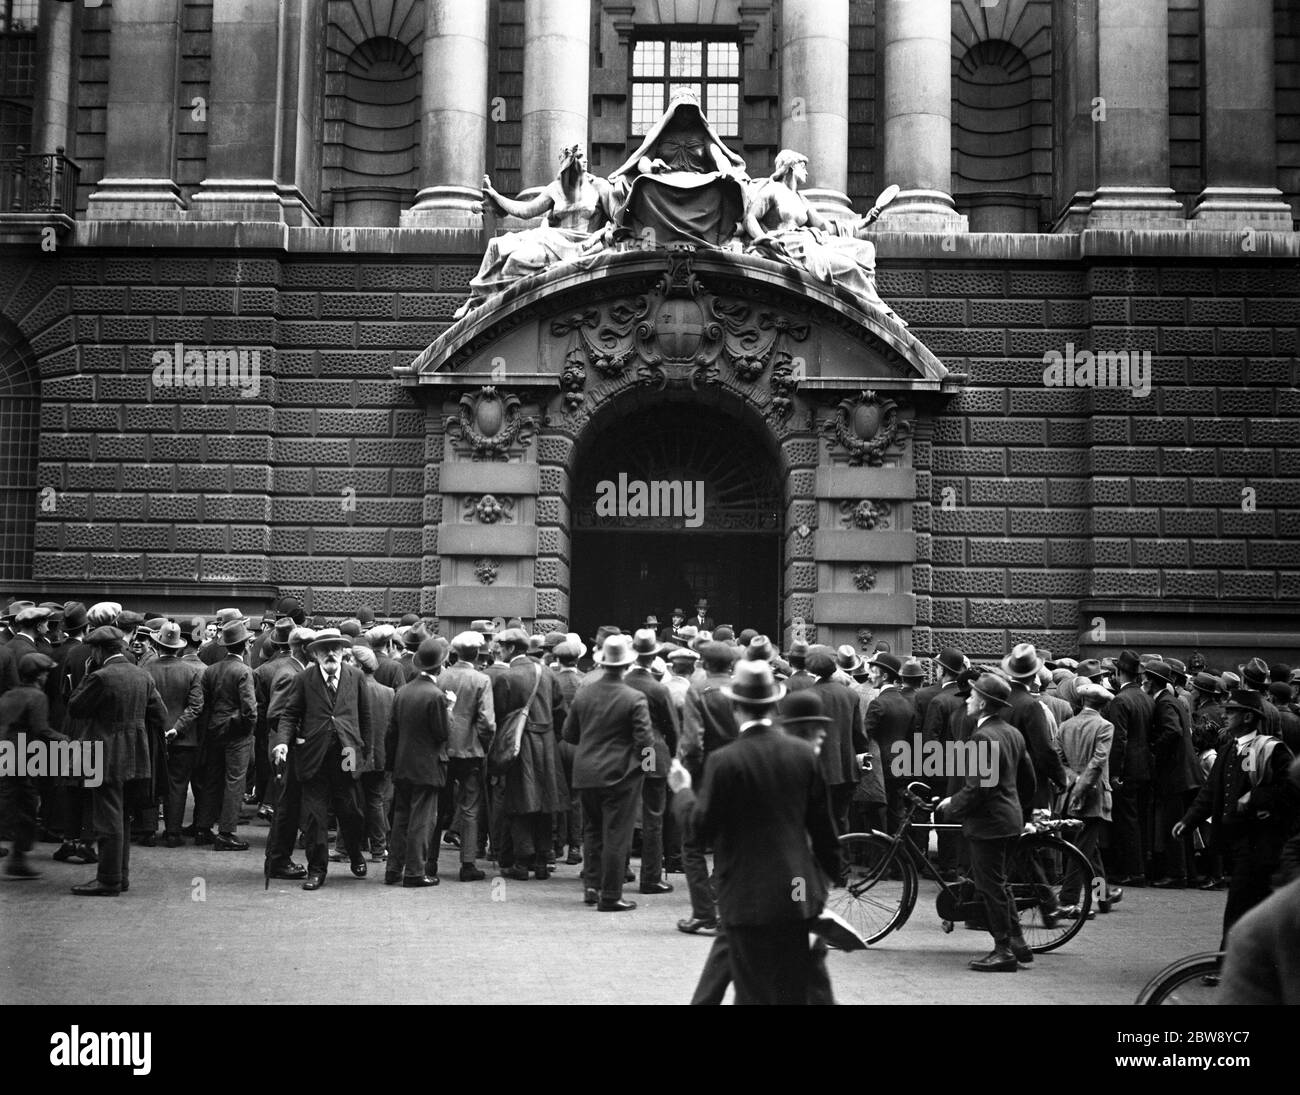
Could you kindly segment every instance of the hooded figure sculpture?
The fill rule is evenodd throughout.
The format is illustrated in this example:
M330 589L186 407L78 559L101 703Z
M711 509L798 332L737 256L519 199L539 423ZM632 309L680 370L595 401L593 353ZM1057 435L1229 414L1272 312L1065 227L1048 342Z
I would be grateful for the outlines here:
M715 247L724 245L733 235L744 214L746 169L743 159L727 148L702 112L697 96L687 89L675 92L668 108L633 155L608 177L625 197L618 220L620 225L651 246L682 244Z

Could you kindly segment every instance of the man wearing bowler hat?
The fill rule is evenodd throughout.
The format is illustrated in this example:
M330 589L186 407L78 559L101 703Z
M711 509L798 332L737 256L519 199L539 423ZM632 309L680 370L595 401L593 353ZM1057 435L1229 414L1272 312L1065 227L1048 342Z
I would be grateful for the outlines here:
M816 695L820 701L823 714L828 717L824 741L818 755L820 774L829 792L831 812L840 835L848 831L849 814L853 796L861 771L861 757L868 754L870 749L858 698L848 687L834 679L838 668L836 657L815 647L807 657L807 669L819 679L811 688L802 690Z
M1187 883L1191 856L1190 837L1171 839L1168 835L1173 824L1183 816L1203 781L1191 737L1190 717L1174 691L1176 672L1166 661L1149 662L1145 668L1144 688L1153 701L1153 715L1150 740L1153 766L1154 813L1155 817L1153 851L1163 851L1163 877L1150 883L1155 888L1183 888Z
M167 710L166 749L166 792L164 802L164 845L172 848L182 846L181 830L188 792L192 781L199 749L201 720L204 704L203 678L205 670L201 662L184 660L180 656L188 644L177 623L166 621L151 640L158 655L143 667L153 681Z
M1020 964L1031 964L1034 955L1024 940L1015 901L1007 882L1007 856L1023 829L1023 820L1036 791L1036 777L1022 733L1003 718L1010 707L1012 688L1003 678L988 672L972 683L966 711L977 720L970 740L979 743L978 752L996 760L996 783L990 784L985 772L967 772L960 790L941 802L938 811L945 821L960 820L969 846L975 887L983 902L994 947L988 955L971 961L968 968L978 972L1015 972Z
M689 772L677 761L669 774L679 819L714 847L721 929L697 989L696 1002L715 1002L718 958L724 954L739 1004L807 1005L811 996L820 1002L833 1003L824 961L824 944L810 945L808 938L828 894L828 880L838 880L842 869L838 841L816 755L808 743L780 730L775 719L777 706L786 693L766 661L741 660L723 693L731 702L740 733L735 742L711 757L697 798Z
M337 629L322 629L306 647L315 662L294 678L273 736L273 760L287 764L286 796L295 784L301 796L304 841L308 862L304 891L317 891L324 885L328 866L327 822L331 804L350 860L352 874L364 879L367 867L362 849L364 818L359 776L372 753L374 736L367 691L362 685L362 671L343 663L342 655L352 642Z
M635 909L636 902L623 900L622 890L643 777L642 758L655 755L655 744L646 696L623 682L624 672L637 660L629 636L612 633L605 638L596 660L602 675L581 687L574 697L563 727L563 739L577 747L573 759L573 788L580 793L584 824L583 871L585 903L607 913Z
M706 598L701 597L696 604L696 614L689 622L700 631L712 632L714 628L714 619L708 615L709 604Z
M1114 727L1110 772L1113 789L1113 870L1120 886L1143 887L1147 885L1146 866L1152 842L1152 768L1149 743L1155 703L1139 684L1141 664L1135 651L1123 650L1115 661L1116 696L1108 705L1105 714Z
M1212 830L1217 846L1229 855L1231 872L1223 922L1225 948L1229 929L1244 913L1270 895L1272 877L1300 807L1300 788L1286 777L1293 758L1285 744L1265 732L1262 699L1255 691L1234 690L1224 708L1231 742L1221 749L1208 779L1184 817L1173 826L1172 835L1179 840L1187 829L1213 818Z

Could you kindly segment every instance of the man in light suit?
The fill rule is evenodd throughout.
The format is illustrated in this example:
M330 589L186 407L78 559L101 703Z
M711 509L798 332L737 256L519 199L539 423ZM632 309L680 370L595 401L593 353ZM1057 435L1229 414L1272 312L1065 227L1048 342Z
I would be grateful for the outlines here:
M573 787L580 792L584 818L583 878L585 903L605 912L621 912L636 908L636 902L622 900L622 889L643 776L642 758L654 755L654 740L646 697L622 682L623 673L636 659L629 636L614 633L606 638L596 658L603 675L582 687L573 698L563 729L564 740L576 746L573 763Z
M695 998L698 1002L716 979L722 954L736 988L736 1004L806 1004L811 1001L833 1003L824 963L824 945L809 946L809 932L824 906L828 879L837 880L841 871L840 849L813 747L773 725L776 706L784 694L767 662L742 660L724 693L732 702L740 733L736 741L711 757L697 800L688 771L677 761L669 776L680 821L714 846L722 933L717 937Z
M351 640L336 629L322 629L307 649L316 662L294 678L285 707L275 731L273 757L277 763L288 762L288 783L299 788L309 872L302 889L314 892L324 885L328 864L327 825L331 803L350 859L352 874L361 879L367 874L362 845L364 818L359 777L374 749L368 692L362 685L363 672L342 662L343 650L351 646Z

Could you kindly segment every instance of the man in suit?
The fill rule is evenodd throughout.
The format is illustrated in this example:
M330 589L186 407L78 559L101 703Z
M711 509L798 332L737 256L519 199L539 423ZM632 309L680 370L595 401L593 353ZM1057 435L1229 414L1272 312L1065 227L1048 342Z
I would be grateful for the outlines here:
M418 675L397 691L386 733L385 759L393 780L394 802L393 824L384 884L414 888L438 885L438 848L435 838L439 791L447 782L446 746L449 739L448 696L436 681L448 647L445 640L432 636L422 643L412 663Z
M304 879L307 874L306 867L292 860L292 852L299 829L301 813L301 789L298 783L288 784L285 779L287 764L283 761L275 762L275 744L279 722L293 689L294 680L313 661L305 648L315 637L315 630L298 625L290 632L288 656L277 661L279 668L268 686L269 692L267 711L268 747L276 773L272 784L273 808L270 831L267 839L265 872L268 878L296 881Z
M53 659L41 653L24 654L19 664L19 686L0 695L0 740L18 750L20 736L28 743L66 741L66 736L50 726L48 718L49 705L44 689L47 674L56 667ZM0 831L7 831L12 836L13 846L6 860L5 872L8 877L18 879L36 879L41 874L27 863L26 858L34 843L37 829L38 793L37 777L15 773L0 777Z
M997 762L996 784L986 778L995 773L967 772L961 789L941 802L938 811L946 821L960 820L970 847L975 886L983 902L994 946L989 955L970 961L969 968L978 972L1015 972L1020 964L1031 964L1034 955L1023 938L1015 901L1007 883L1007 857L1023 826L1023 818L1036 791L1036 774L1021 732L1003 719L1010 706L1012 689L1005 679L986 673L973 683L967 710L977 721L971 738L983 754Z
M939 681L930 687L935 690L924 703L924 714L919 717L917 726L924 742L933 741L944 743L952 739L952 727L954 716L964 715L967 698L959 692L958 679L967 664L967 658L958 648L942 649L934 661L939 673ZM962 837L954 831L939 831L937 867L947 881L956 881L958 863L962 856ZM918 690L918 712L922 706L921 695L928 690ZM949 790L955 792L958 788L957 783L950 783Z
M200 662L183 660L179 655L188 646L179 626L168 620L151 640L159 655L144 667L158 690L167 711L166 747L167 791L164 807L164 845L175 849L183 844L181 833L186 803L200 746L201 720L204 704L203 676L204 668Z
M1141 888L1147 884L1146 865L1151 843L1152 800L1151 795L1152 772L1149 739L1155 704L1138 683L1141 664L1135 651L1123 650L1117 659L1115 673L1118 688L1105 713L1114 728L1110 770L1113 790L1113 871L1118 885Z
M708 613L709 604L706 598L700 598L697 602L695 616L690 619L689 623L696 627L698 631L705 631L712 632L714 625L714 620Z
M273 629L258 641L264 652L257 666L253 669L254 687L258 710L257 725L254 743L259 818L270 822L279 785L273 775L271 759L269 708L276 681L285 676L290 676L303 668L289 656L290 637L295 627L293 620L286 616L275 621Z
M1153 713L1150 742L1153 766L1155 836L1163 851L1163 877L1150 883L1154 888L1182 889L1187 883L1191 858L1190 837L1173 839L1168 835L1174 823L1181 819L1204 781L1197 760L1191 737L1189 714L1174 690L1175 670L1167 662L1150 662L1145 668L1144 688L1153 701Z
M129 889L130 844L128 836L131 817L146 805L153 791L155 743L164 739L168 712L149 674L127 661L125 637L118 628L105 626L95 629L86 640L93 650L94 670L86 674L68 700L69 715L78 722L79 739L102 744L102 784L90 789L90 830L99 838L97 878L71 889L78 896L115 896Z
M484 767L486 755L495 733L496 716L491 681L473 666L483 638L478 632L468 631L454 636L450 648L456 655L456 661L442 669L437 678L438 687L455 697L451 712L447 748L447 792L442 795L433 846L436 853L443 831L451 829L454 816L459 818L460 882L481 881L486 875L477 866L483 808Z
M676 607L671 610L670 625L662 628L657 635L662 643L680 642L680 629L685 625L686 617L684 611L680 608Z
M807 657L807 668L818 680L809 690L818 696L822 705L822 714L829 718L823 743L818 755L819 767L823 781L829 790L831 811L839 833L847 832L850 807L860 773L860 758L870 752L858 698L849 688L833 679L837 668L836 659L824 651L814 650Z
M375 728L372 755L362 771L361 784L365 818L365 835L369 843L371 863L380 863L388 858L389 818L393 797L392 780L386 770L386 732L394 702L395 690L378 680L379 661L371 647L359 644L352 649L354 663L363 673L363 685L368 692L372 723Z
M654 632L648 628L637 631L633 637L633 649L638 659L623 677L624 683L646 696L654 739L653 753L641 758L645 777L642 783L642 852L639 892L648 895L672 892L674 886L663 881L664 843L664 822L667 803L667 772L678 747L679 726L671 696L666 686L654 679L650 667L661 650Z
M718 936L696 992L696 1001L717 1000L716 983L722 954L735 987L737 1004L807 1004L811 996L820 1002L833 1003L824 963L825 946L809 947L809 932L824 906L828 879L838 879L841 871L839 848L825 788L812 747L774 726L775 707L785 693L766 661L739 661L732 680L722 691L732 703L739 734L735 742L711 757L697 799L689 772L678 761L669 775L680 819L715 849L722 934Z
M287 783L299 789L308 867L303 889L314 892L324 886L328 864L327 823L331 803L356 877L366 877L366 864L362 851L364 819L359 777L366 759L372 754L374 734L367 691L362 686L362 672L342 662L343 650L352 643L336 629L321 629L306 649L316 662L294 678L273 738L276 763L288 763Z
M1005 721L1020 731L1034 766L1036 781L1036 790L1032 803L1027 803L1026 819L1031 808L1046 808L1051 806L1053 792L1063 789L1066 781L1063 765L1053 745L1052 727L1048 712L1030 688L1043 664L1035 647L1029 643L1015 645L1010 654L1002 660L1002 668L1011 680L1011 691Z
M564 740L576 746L573 762L573 787L580 792L584 818L584 902L608 913L635 909L636 902L623 900L622 890L643 777L642 758L654 757L655 745L646 696L622 681L625 670L637 659L628 636L621 634L607 635L597 657L602 676L582 687L574 697L563 727Z
M203 673L204 717L205 786L202 800L196 807L195 844L211 844L216 851L241 851L249 849L248 842L239 839L236 834L257 723L257 702L253 673L245 661L247 643L253 637L241 619L224 626L218 641L226 651L226 658L209 664ZM214 838L211 833L212 821L218 821L218 833Z
M865 735L879 747L884 768L884 783L887 802L887 813L890 835L898 831L906 806L906 785L915 775L894 775L894 746L896 742L910 743L915 725L915 707L900 690L902 661L898 656L888 652L876 652L867 663L871 670L870 680L877 693L867 706L863 722ZM916 850L921 851L920 837L913 832L910 837Z

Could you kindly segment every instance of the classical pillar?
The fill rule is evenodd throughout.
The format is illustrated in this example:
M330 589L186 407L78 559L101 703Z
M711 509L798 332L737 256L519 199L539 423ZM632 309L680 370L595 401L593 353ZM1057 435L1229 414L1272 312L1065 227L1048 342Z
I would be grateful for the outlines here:
M425 7L425 30L423 61L421 172L427 183L418 193L412 209L401 212L402 227L481 227L481 217L471 209L481 198L481 179L485 169L488 110L488 54L489 0L428 0Z
M1191 226L1218 229L1248 228L1289 231L1292 226L1292 211L1276 187L1274 76L1274 14L1272 0L1203 0L1205 188L1198 197L1191 217Z
M1185 215L1169 184L1168 43L1168 0L1098 0L1097 17L1098 101L1095 113L1097 145L1097 186L1086 223L1088 228L1170 228L1184 226Z
M209 128L206 175L192 199L192 212L196 219L234 221L282 221L284 217L276 179L279 106L283 91L282 22L287 16L278 0L213 0L211 78L207 112Z
M40 61L37 70L39 85L34 101L31 153L51 153L61 146L70 152L69 127L72 111L72 71L74 18L78 10L76 6L54 0L41 0L37 36Z
M781 145L808 156L808 185L801 193L820 213L831 218L847 218L852 212L847 195L848 161L848 106L849 0L785 0L782 6L780 35L782 112L780 134Z
M951 0L886 0L883 39L884 69L884 185L897 184L902 191L881 217L880 226L885 229L931 231L967 231L967 218L957 213L950 192L952 172L951 109Z
M88 198L87 218L144 220L179 219L184 213L178 185L173 181L181 4L176 0L135 0L112 7L104 175Z
M556 176L561 148L578 143L586 147L588 136L590 53L590 0L525 0L524 57L522 125L522 199L532 197Z

